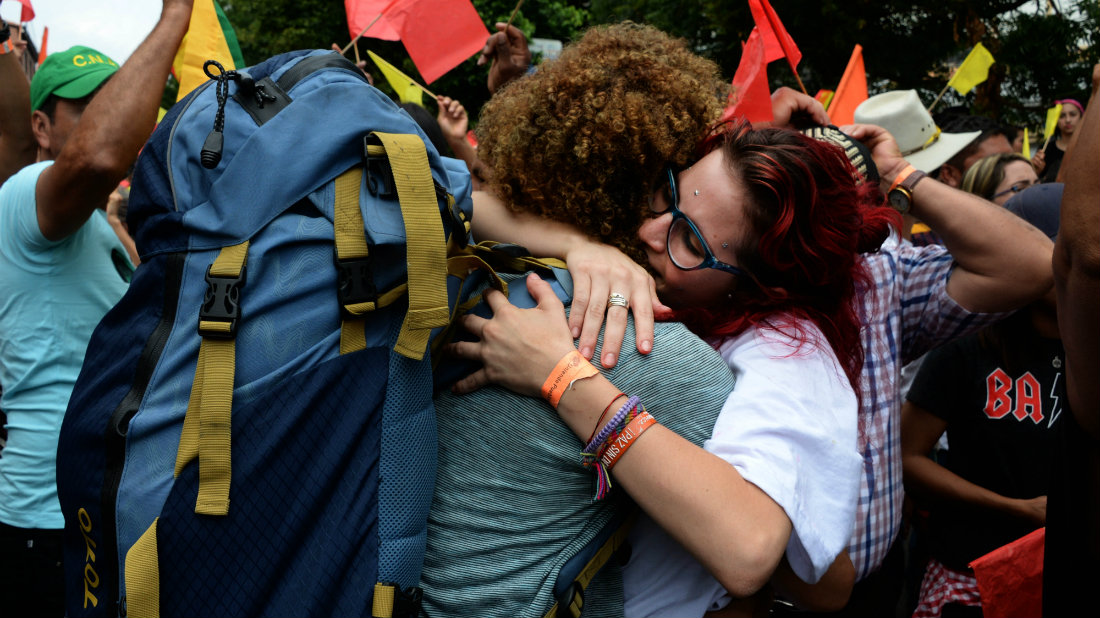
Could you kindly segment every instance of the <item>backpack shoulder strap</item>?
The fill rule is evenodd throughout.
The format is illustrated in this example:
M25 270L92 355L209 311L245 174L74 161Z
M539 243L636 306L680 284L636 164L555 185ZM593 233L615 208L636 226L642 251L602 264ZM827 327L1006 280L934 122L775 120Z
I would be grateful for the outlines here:
M625 518L611 521L600 534L561 568L555 587L556 601L544 618L580 618L583 611L584 601L584 592L594 577L603 567L625 544L630 531L637 518L636 510L632 510Z

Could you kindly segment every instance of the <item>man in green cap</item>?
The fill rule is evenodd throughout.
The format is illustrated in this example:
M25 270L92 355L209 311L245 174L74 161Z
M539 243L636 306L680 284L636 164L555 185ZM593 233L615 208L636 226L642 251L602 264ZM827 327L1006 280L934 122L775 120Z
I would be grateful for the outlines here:
M164 0L160 19L145 40L121 67L107 56L84 46L49 55L29 85L12 54L0 55L0 256L0 407L7 415L8 438L0 463L0 606L5 616L64 615L61 538L64 521L56 493L55 464L58 432L92 332L102 317L122 296L133 268L126 252L101 209L129 169L154 126L165 81L177 49L189 25L192 0Z

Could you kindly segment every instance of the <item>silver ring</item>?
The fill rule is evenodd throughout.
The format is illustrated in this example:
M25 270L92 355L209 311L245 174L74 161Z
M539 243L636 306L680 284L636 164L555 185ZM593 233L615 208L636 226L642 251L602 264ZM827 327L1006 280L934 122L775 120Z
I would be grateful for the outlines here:
M629 302L627 298L623 295L618 293L612 293L609 297L607 303L608 307L616 306L626 308L629 306Z

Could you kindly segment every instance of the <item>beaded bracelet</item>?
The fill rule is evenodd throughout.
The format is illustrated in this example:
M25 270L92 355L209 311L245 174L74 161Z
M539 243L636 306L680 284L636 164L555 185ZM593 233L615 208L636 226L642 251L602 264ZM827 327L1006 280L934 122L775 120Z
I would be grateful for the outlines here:
M585 452L595 454L597 449L606 441L611 432L621 425L625 426L624 420L629 412L635 408L641 401L638 396L632 396L623 405L616 414L589 442L585 447Z

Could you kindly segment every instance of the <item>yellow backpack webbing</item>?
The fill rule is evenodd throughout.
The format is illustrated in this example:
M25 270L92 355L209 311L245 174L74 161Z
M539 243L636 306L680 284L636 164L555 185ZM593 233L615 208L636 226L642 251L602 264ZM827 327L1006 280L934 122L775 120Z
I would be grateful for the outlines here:
M200 311L199 333L202 337L188 408L184 418L174 471L177 478L185 466L197 457L199 461L199 486L195 509L196 513L221 516L228 514L231 473L231 415L235 369L235 355L236 315L215 317L204 315ZM156 618L159 614L159 569L157 543L157 518L127 552L124 571L128 615L144 618ZM221 280L227 283L212 297L214 306L227 300L237 305L236 285L242 281L249 244L245 242L222 249L208 271L207 282Z
M184 467L197 457L199 461L199 487L195 510L199 514L224 516L228 513L231 472L231 413L235 372L235 318L217 319L202 316L199 323L199 332L202 337L194 379L182 430L173 476L177 479ZM247 240L240 244L223 248L209 269L208 280L215 278L240 279L244 270L249 244Z
M157 545L157 518L126 553L124 571L126 590L126 615L136 618L159 618L159 567Z
M594 555L585 565L574 579L574 584L563 598L559 598L543 618L560 618L565 617L580 618L583 610L584 602L584 592L595 576L625 542L636 519L636 513L633 513L615 530Z
M431 329L447 325L450 318L446 281L447 277L447 245L424 142L418 135L374 132L370 135L381 143L368 146L368 155L386 154L398 194L405 229L408 308L394 347L395 352L414 360L421 360L427 350ZM366 257L368 251L358 199L362 171L356 168L337 178L336 218L338 230L336 234L338 256L340 260ZM348 314L359 317L391 302L401 295L400 285L378 301L343 305ZM353 326L344 321L341 339L341 353L362 349L361 326Z

